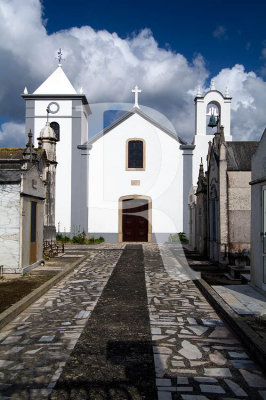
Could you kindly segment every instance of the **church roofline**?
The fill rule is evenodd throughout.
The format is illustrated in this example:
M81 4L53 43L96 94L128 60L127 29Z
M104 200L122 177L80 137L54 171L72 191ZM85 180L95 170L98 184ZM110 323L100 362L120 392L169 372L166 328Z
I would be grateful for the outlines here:
M186 145L187 143L182 139L171 131L164 127L156 121L154 120L138 108L134 106L132 110L127 112L121 117L105 128L100 132L94 136L89 140L88 140L87 144L91 144L93 143L113 129L129 118L135 114L139 115L152 124L158 128L166 133L181 144L182 145Z
M215 92L219 94L223 97L224 100L232 100L232 97L230 96L228 97L223 95L219 90L215 89L216 90L209 90L203 95L205 96L200 95L202 96L195 96L194 101L195 103L198 100L204 100L204 99L209 93L213 93Z
M85 94L21 94L21 97L26 100L27 99L32 100L36 99L40 100L45 99L53 99L58 100L62 99L75 100L82 100L82 103L85 105L89 104L87 98Z

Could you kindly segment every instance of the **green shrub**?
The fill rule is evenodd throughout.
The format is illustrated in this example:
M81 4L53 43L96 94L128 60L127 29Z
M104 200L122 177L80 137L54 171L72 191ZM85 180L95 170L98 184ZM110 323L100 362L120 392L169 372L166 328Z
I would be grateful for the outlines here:
M89 244L94 244L95 243L95 239L93 236L89 238L88 241Z
M56 236L56 241L60 242L65 243L70 241L70 238L65 235L60 234L62 233L57 233Z
M178 233L179 239L182 243L188 243L188 239L185 233L184 232L180 232Z
M169 239L170 242L179 242L179 237L178 233L174 234L170 234Z
M83 233L79 233L78 235L73 236L72 241L73 243L80 244L85 244L86 240L86 236L84 232Z
M101 243L105 241L103 237L101 235L99 238L95 238L94 236L87 238L85 232L84 232L73 236L72 239L60 233L58 233L56 234L56 238L57 242L65 243L67 242L77 244L97 244Z
M188 240L185 233L184 232L180 232L175 234L170 234L169 239L170 242L179 242L179 241L183 243L188 243Z
M93 236L88 239L88 244L99 244L103 242L104 242L104 238L101 236L98 238L96 238Z

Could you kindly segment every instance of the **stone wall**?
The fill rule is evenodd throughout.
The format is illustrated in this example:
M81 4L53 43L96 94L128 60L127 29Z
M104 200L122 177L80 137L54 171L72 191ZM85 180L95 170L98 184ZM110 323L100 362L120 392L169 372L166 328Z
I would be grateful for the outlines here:
M19 268L19 259L20 223L20 184L1 184L0 187L0 258L0 265L4 265L4 272L15 272L15 270Z
M266 236L262 234L266 232L266 208L263 207L264 199L266 188L266 129L263 134L258 148L252 159L251 196L252 194L251 231L251 284L257 288L262 289L266 294L266 251L264 247L264 244L266 240Z
M251 191L249 183L251 178L251 171L227 171L228 179L228 216L229 238L229 253L234 253L246 249L250 249L250 224L251 202Z

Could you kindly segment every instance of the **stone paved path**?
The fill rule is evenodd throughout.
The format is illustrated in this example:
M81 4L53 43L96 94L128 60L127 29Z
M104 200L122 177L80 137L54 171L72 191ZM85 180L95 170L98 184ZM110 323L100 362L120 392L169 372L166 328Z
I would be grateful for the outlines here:
M266 381L259 367L254 363L238 340L223 323L196 287L192 281L184 279L186 272L180 276L169 273L169 266L163 264L158 246L154 245L144 245L144 257L147 293L148 297L156 374L157 380L158 400L196 400L219 399L223 400L240 399L266 399ZM180 253L178 259L182 259L182 252L180 248ZM165 249L165 255L170 249ZM174 248L176 253L179 248Z
M74 272L49 291L11 323L4 328L0 334L0 399L34 399L39 400L47 398L59 377L71 351L74 347L112 272L122 252L121 250L105 249L101 250L91 250L90 255Z
M236 399L266 400L266 380L258 366L253 361L237 339L223 323L190 279L187 267L182 271L182 254L180 249L175 249L175 253L181 252L178 258L178 271L176 275L171 256L171 247L159 248L154 244L145 244L143 248L148 307L151 329L158 400L227 400ZM95 307L105 288L122 252L121 246L90 251L90 257L69 276L40 299L0 332L0 399L47 399L59 378L72 350L85 334ZM121 394L113 398L117 400L137 400L141 393L130 396ZM99 392L96 400L111 400ZM124 279L125 291L130 287L131 282ZM143 399L156 400L156 396L148 397L141 395ZM80 395L76 400L91 399ZM143 310L140 306L139 319L143 314ZM162 252L165 266L159 253ZM92 368L98 368L96 363Z
M92 400L105 399L111 400L116 399L132 399L137 400L157 398L156 391L154 364L145 281L143 253L141 244L127 245L119 260L87 324L74 349L52 394L52 400L79 399L88 399Z

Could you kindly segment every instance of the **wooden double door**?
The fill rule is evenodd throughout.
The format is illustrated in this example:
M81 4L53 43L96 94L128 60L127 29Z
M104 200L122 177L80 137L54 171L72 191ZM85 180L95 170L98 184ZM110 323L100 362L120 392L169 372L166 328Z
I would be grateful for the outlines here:
M123 241L136 242L148 242L148 200L135 198L133 199L126 199L122 201L122 225Z

